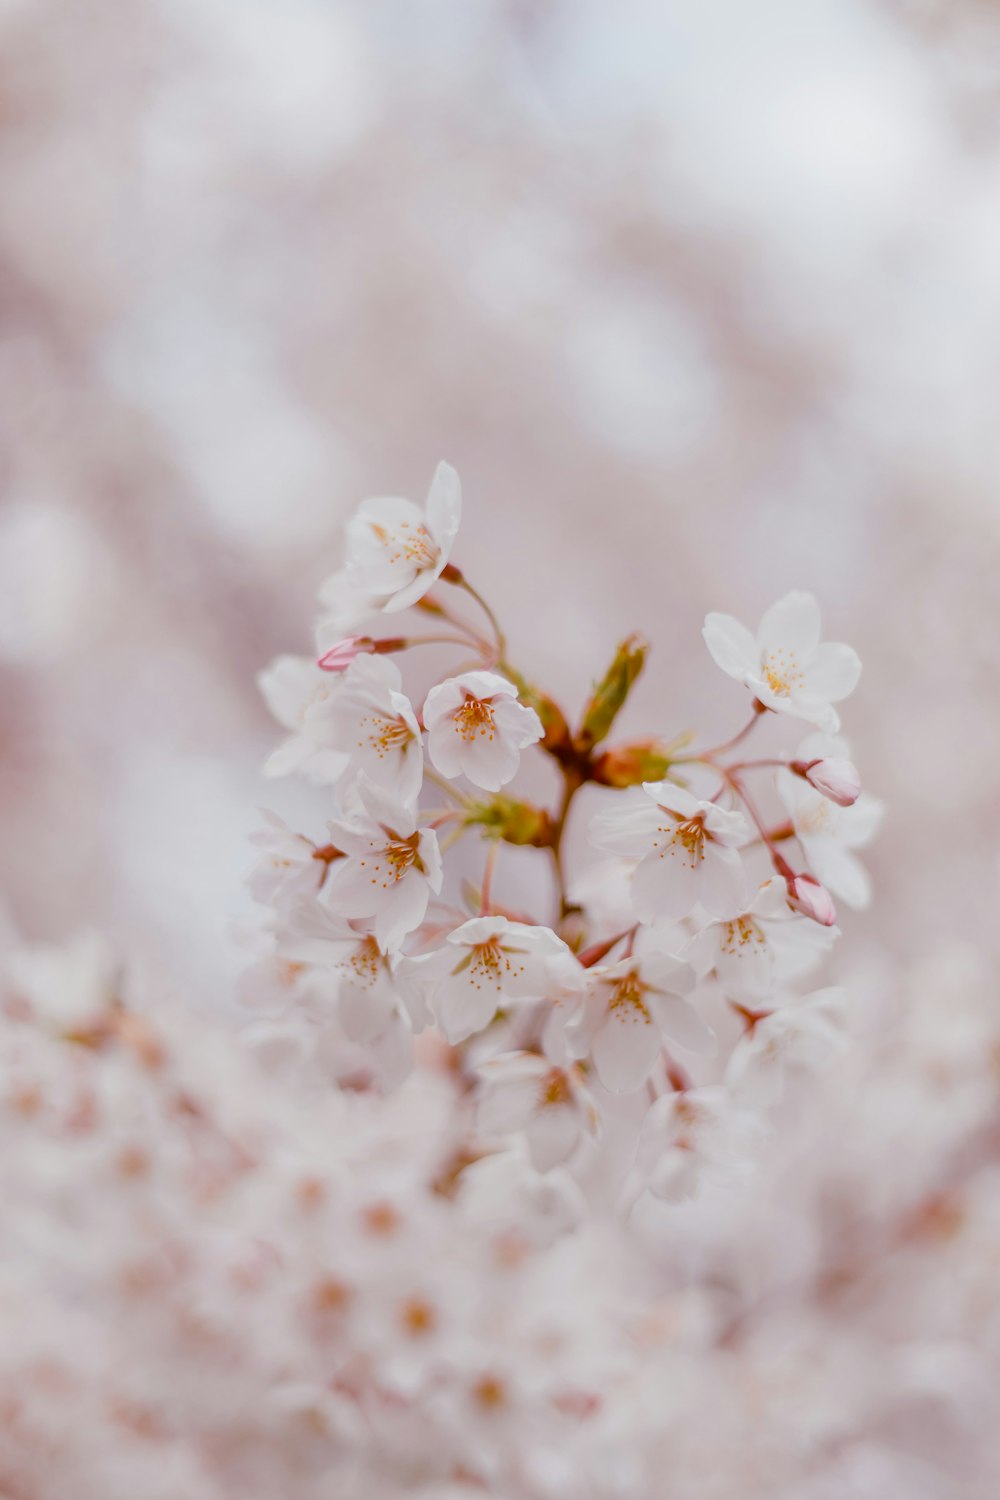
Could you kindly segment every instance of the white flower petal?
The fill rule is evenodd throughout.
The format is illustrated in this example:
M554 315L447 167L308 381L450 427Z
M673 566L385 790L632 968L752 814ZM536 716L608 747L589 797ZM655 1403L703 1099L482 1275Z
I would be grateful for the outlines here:
M602 1084L612 1093L630 1093L642 1086L656 1062L661 1046L659 1030L651 1018L645 1017L637 1007L621 1006L608 1012L605 1022L599 1028L592 1042L592 1060Z
M802 665L812 654L819 644L821 621L819 606L811 594L801 591L792 591L769 608L761 620L757 635L757 645L761 657L776 649L794 653Z
M747 628L732 616L712 611L706 617L703 629L703 637L710 653L718 666L728 675L740 681L745 681L748 675L759 670L760 658L754 637Z
M862 665L857 653L848 645L841 643L825 643L817 646L805 668L805 690L809 697L819 698L829 703L841 701L853 692L861 675Z

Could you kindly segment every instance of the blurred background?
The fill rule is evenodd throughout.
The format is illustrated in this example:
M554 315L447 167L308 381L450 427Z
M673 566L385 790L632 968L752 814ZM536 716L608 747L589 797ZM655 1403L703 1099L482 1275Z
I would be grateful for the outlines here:
M92 922L151 959L199 1004L221 996L244 959L231 943L258 805L279 802L258 769L275 739L253 675L276 651L310 651L315 588L338 563L342 520L368 494L424 495L435 461L446 456L463 476L466 516L455 558L510 623L515 661L573 704L627 630L642 629L656 646L627 722L635 730L725 735L744 721L745 696L712 666L699 636L705 610L722 608L750 622L791 586L818 594L828 636L857 646L866 672L843 718L867 786L885 797L890 815L871 859L878 894L871 914L849 919L851 962L909 963L995 949L1000 866L1000 9L984 0L549 0L281 0L0 1L0 867L7 902L28 938L58 937Z

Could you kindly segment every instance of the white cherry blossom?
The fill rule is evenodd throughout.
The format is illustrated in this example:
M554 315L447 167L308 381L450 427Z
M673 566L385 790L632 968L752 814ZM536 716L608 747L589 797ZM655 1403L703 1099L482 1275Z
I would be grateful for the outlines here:
M423 746L419 724L410 701L402 691L402 677L396 664L383 656L363 655L354 660L342 675L339 690L329 708L331 743L346 756L344 777L362 772L404 804L415 801L423 780Z
M523 1132L533 1164L538 1171L548 1171L571 1156L584 1135L598 1136L601 1120L593 1097L585 1083L583 1071L579 1063L561 1067L537 1053L521 1052L504 1054L481 1065L478 1072L481 1087L476 1119L481 1130L491 1134Z
M696 1197L709 1185L733 1179L746 1169L749 1150L762 1134L758 1116L734 1103L730 1090L717 1085L664 1094L652 1104L643 1122L636 1153L636 1166L646 1188L656 1197L671 1203Z
M521 750L541 740L544 731L536 711L518 702L517 690L511 682L492 671L472 670L437 685L428 692L422 713L428 733L428 753L433 764L443 776L453 778L464 774L473 784L487 791L497 791L517 774Z
M746 874L738 848L749 841L751 831L742 813L696 798L691 792L668 781L643 783L641 793L627 794L590 822L590 842L600 851L639 860L632 879L632 897L638 917L645 922L686 917L698 903L712 916L732 917L746 904L747 888Z
M454 469L442 461L436 469L423 511L410 500L399 498L371 499L363 502L347 527L346 581L359 596L376 598L382 611L391 612L401 611L421 599L446 568L462 514L460 481Z
M272 715L290 733L265 764L265 773L272 778L300 772L319 784L333 784L347 764L347 756L332 747L330 709L340 685L340 681L320 669L313 659L283 654L257 675L258 686Z
M812 1072L837 1055L846 1044L844 1029L845 991L838 987L829 987L804 996L793 997L756 1022L733 1049L726 1071L726 1083L733 1091L735 1097L751 1105L768 1108L782 1098L789 1073Z
M724 993L736 1000L753 1002L767 998L777 981L799 977L817 965L833 945L838 930L797 915L789 909L786 882L780 877L774 877L759 887L747 909L731 919L709 923L692 939L684 953L701 979L713 973Z
M361 773L355 786L351 809L329 823L331 842L345 856L334 861L323 889L323 899L336 912L350 919L374 918L374 933L383 948L394 950L424 918L430 894L440 891L442 878L441 857L435 833L417 826L415 808L399 803Z
M316 894L322 885L328 867L323 854L311 840L295 832L275 813L264 810L265 827L251 835L251 841L262 853L246 880L255 901L270 906L278 913L285 912L291 903Z
M421 956L400 961L399 976L404 985L415 985L423 994L431 1012L450 1043L455 1044L488 1026L497 1010L511 1002L542 998L546 993L553 964L567 955L565 944L548 928L512 921L501 915L486 915L470 919L449 933L442 948Z
M345 566L325 580L319 591L319 601L323 612L316 626L315 636L318 654L322 655L343 639L356 635L362 625L380 612L381 607L378 596L359 588L352 580Z
M840 720L832 705L851 695L859 678L862 665L855 651L845 644L820 642L820 608L809 593L793 591L774 604L763 616L755 638L746 627L730 615L712 612L706 617L703 634L712 657L724 672L745 684L765 707L801 718L828 732L835 732Z
M589 970L580 1013L567 1027L568 1042L577 1057L590 1055L601 1083L612 1093L628 1093L640 1088L652 1071L665 1043L695 1053L711 1053L715 1042L711 1032L685 997L694 989L695 978L688 964L665 953L650 952Z
M871 883L867 870L853 852L868 845L879 830L884 810L882 801L867 793L861 793L851 806L840 806L799 776L782 770L778 779L780 793L791 818L797 837L812 871L834 895L856 910L867 908L871 898ZM843 742L810 735L798 749L797 759L806 760L825 756L843 758L847 752Z

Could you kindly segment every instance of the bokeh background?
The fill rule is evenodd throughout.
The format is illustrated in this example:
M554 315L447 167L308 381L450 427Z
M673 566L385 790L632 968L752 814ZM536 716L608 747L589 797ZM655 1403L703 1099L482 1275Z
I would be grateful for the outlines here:
M1000 880L1000 9L977 0L549 0L130 0L0 0L0 872L13 916L28 938L59 937L92 923L153 962L194 1003L222 1003L243 960L230 934L246 909L247 837L272 792L258 770L274 738L253 675L276 651L309 651L316 585L337 565L342 520L369 493L423 494L436 460L447 456L463 477L467 514L456 558L510 623L514 658L573 703L628 629L647 632L656 649L629 717L633 728L725 734L743 721L741 691L714 670L699 640L704 611L722 608L751 621L790 586L817 592L831 637L850 639L866 661L862 684L845 717L865 780L890 808L872 863L878 898L842 946L855 966L993 961Z

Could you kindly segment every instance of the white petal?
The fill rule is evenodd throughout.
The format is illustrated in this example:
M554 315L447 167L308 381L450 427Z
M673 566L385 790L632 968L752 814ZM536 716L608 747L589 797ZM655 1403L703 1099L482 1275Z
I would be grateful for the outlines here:
M762 655L776 649L794 652L802 664L814 652L819 642L821 621L819 606L811 594L801 591L792 591L768 609L762 619L757 634L757 645Z
M454 737L459 743L459 757L463 773L474 785L490 792L497 792L516 775L520 759L518 750L499 733L490 736L479 734L475 739L467 740L456 731Z
M660 821L656 807L641 793L633 792L616 797L612 805L594 815L588 827L588 839L592 847L601 852L639 859L648 852Z
M457 974L448 976L435 987L430 1002L431 1009L448 1042L453 1045L482 1030L492 1019L503 998L499 987L477 983L467 967Z
M603 1025L598 1030L592 1042L592 1055L595 1067L602 1084L612 1093L629 1093L639 1088L650 1074L660 1051L660 1037L658 1028L651 1019L646 1019L637 1008L623 1006L609 1012Z
M830 702L838 702L850 695L856 687L861 674L862 664L857 654L850 646L840 643L825 643L818 646L805 668L805 689L808 695Z
M429 897L429 885L418 873L411 872L398 881L392 889L386 893L375 914L374 927L375 934L381 946L387 950L395 951L409 933L419 926L425 915Z
M746 909L748 896L748 884L745 866L737 850L706 841L703 859L697 872L697 898L710 916L727 919L738 915Z
M657 1021L663 1034L670 1044L698 1055L711 1055L715 1049L715 1036L692 1007L677 997L657 995L650 993L647 998L650 1009Z
M512 700L499 697L494 703L494 719L500 734L519 749L524 749L534 744L543 737L544 730L538 715L533 709Z
M701 863L696 855L692 857L681 844L671 844L664 849L647 855L639 864L633 876L632 897L637 915L643 922L653 922L663 919L678 919L688 915L698 900L700 879L698 873Z
M544 1106L533 1115L526 1128L526 1137L533 1165L539 1172L547 1172L565 1160L571 1155L579 1141L582 1128L578 1113L574 1107L565 1104Z
M465 695L459 679L453 678L444 681L431 688L425 698L422 715L425 727L430 731L442 721L450 716L462 705Z
M754 637L746 627L733 617L723 613L711 612L706 617L703 629L703 636L709 651L717 665L728 675L740 681L745 681L746 677L759 669L760 657Z
M802 841L812 871L832 894L854 910L864 910L870 905L872 892L871 878L861 862L845 848L830 839Z
M462 505L461 486L458 474L452 466L442 460L436 468L426 500L426 512L428 524L438 546L448 555L461 521Z

